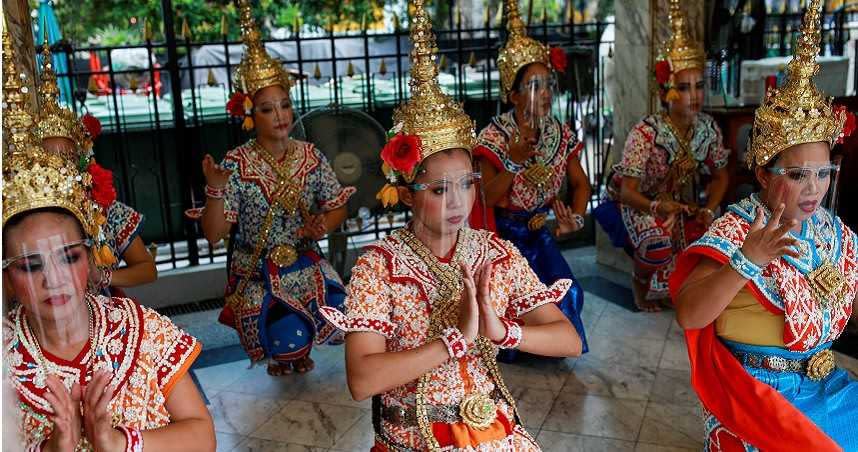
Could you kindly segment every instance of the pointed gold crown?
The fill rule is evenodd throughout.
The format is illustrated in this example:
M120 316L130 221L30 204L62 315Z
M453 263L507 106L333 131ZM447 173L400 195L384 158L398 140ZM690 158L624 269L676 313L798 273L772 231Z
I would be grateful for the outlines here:
M261 36L253 17L250 0L238 0L240 12L240 24L243 41L245 45L245 51L241 61L234 74L236 87L251 98L260 90L266 87L274 85L280 85L288 92L292 85L292 80L280 63L268 54L261 40Z
M37 145L31 129L34 123L32 115L28 110L29 89L24 75L18 70L8 30L4 30L2 36L3 84L3 132L4 136L2 170L3 177L2 194L2 225L15 215L35 209L46 208L60 208L68 211L78 219L87 235L94 238L99 235L101 209L90 197L92 182L91 175L79 170L76 163L48 151Z
M66 138L74 142L75 152L62 156L76 163L79 159L81 150L85 147L86 137L85 128L75 113L67 108L60 106L58 98L59 92L56 75L53 69L52 56L46 34L43 45L40 83L38 89L39 111L35 133L36 139L40 142L48 138Z
M660 60L667 60L670 64L672 73L677 73L683 70L690 69L703 69L705 62L705 54L700 43L691 38L687 25L687 20L681 9L679 0L670 0L668 17L671 29L671 35L668 41L665 45Z
M430 19L423 0L413 0L414 12L410 32L413 47L410 55L411 61L411 79L409 83L411 90L411 98L395 109L393 116L394 130L409 135L418 135L421 141L420 162L438 152L448 149L462 148L470 152L476 139L474 121L465 113L461 104L442 91L437 78L439 71L435 61L438 50Z
M506 102L511 91L518 71L526 65L534 63L541 63L551 70L549 47L527 36L527 31L525 25L520 16L517 0L504 0L503 6L506 16L506 24L508 32L508 37L506 43L499 51L497 62L500 75L501 91L501 101Z
M817 88L813 79L820 69L815 59L820 49L820 0L812 0L807 8L796 45L794 55L787 68L787 78L781 88L768 90L762 105L756 110L747 161L749 168L755 164L763 166L781 152L793 146L806 143L825 142L832 147L843 132L846 114L833 108L831 98L823 95Z

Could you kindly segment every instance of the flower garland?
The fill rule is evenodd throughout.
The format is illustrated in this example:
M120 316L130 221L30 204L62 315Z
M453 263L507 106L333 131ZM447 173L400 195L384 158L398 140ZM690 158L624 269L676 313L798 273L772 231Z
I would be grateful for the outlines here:
M566 52L562 49L558 47L551 47L549 53L549 58L552 68L557 72L563 75L566 71L567 65L567 57Z
M380 153L383 161L382 171L388 182L376 195L376 199L386 208L396 205L399 201L397 185L400 177L407 182L413 181L417 167L421 159L421 143L419 135L401 133L402 123L395 126L388 134L388 142Z
M251 131L254 127L254 122L252 118L253 101L251 97L240 91L234 92L226 104L226 109L229 115L237 117L243 118L242 129L246 131Z
M665 101L670 102L678 101L680 97L678 92L675 88L674 72L670 60L664 59L656 62L655 69L655 75L656 81L662 89L666 90Z
M113 175L112 171L105 169L92 160L89 163L86 169L87 173L91 176L92 184L91 195L93 200L100 208L96 218L96 223L98 227L98 231L95 238L96 242L94 256L95 262L98 267L105 268L111 267L118 262L110 247L107 243L106 237L103 231L103 227L107 222L106 213L111 204L115 202L117 195L113 181Z
M836 116L845 115L844 122L842 131L836 139L835 144L840 144L855 131L856 125L856 118L854 114L847 110L846 106L842 105L835 105L833 109Z

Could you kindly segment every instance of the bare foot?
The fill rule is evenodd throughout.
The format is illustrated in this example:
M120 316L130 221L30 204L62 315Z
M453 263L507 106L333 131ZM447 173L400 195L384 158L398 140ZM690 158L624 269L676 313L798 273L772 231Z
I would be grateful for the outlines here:
M632 285L635 305L641 312L660 312L662 309L658 300L647 300L646 296L648 289L648 284L639 280L639 279L633 277Z
M271 376L277 377L287 375L293 373L292 364L288 362L282 362L270 361L267 367L267 373Z
M293 366L296 372L303 374L308 372L314 369L315 365L313 360L308 355L293 361Z

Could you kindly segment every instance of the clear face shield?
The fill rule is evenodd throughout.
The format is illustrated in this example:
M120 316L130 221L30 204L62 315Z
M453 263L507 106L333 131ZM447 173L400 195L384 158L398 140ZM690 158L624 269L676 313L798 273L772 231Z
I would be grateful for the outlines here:
M42 337L48 332L53 340L64 341L80 336L80 328L88 328L80 323L80 309L86 309L86 293L94 291L90 282L95 280L97 272L91 258L92 240L81 239L79 235L56 234L48 237L31 240L22 240L3 249L6 256L2 261L6 309L12 304L21 303L27 313L28 325L32 332Z
M834 156L829 163L807 162L796 165L777 165L768 169L773 176L771 185L774 207L781 203L785 203L787 212L792 211L794 218L804 219L810 217L819 207L835 215L837 210L839 176L842 156Z
M537 131L541 129L546 120L550 118L553 111L557 110L555 103L557 103L558 84L556 76L552 73L541 75L531 77L522 83L520 90L524 100L524 118L528 127L532 130Z
M471 171L452 171L443 173L442 177L435 179L413 183L409 185L415 197L415 207L419 207L419 223L432 230L436 235L449 242L442 244L445 249L452 248L455 242L458 231L468 225L470 213L475 206L475 201L482 198L482 191L479 184L481 177L480 173ZM486 203L480 202L481 207Z

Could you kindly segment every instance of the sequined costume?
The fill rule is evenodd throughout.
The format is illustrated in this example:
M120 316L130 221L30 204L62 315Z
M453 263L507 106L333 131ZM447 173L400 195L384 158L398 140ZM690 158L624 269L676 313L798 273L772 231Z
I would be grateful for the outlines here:
M52 433L53 425L48 416L53 410L43 396L46 390L44 368L46 367L69 388L74 383L83 385L91 380L94 372L101 369L113 369L110 384L115 385L109 407L115 424L139 430L155 429L169 424L171 418L164 405L173 387L187 372L201 350L201 343L178 328L167 318L128 299L93 296L86 299L92 315L92 330L91 339L73 360L65 360L41 350L27 322L21 305L10 313L4 328L4 359L20 401L22 416L20 420L26 445L37 444Z
M858 236L825 207L817 207L811 216L801 222L799 232L787 232L796 243L790 247L797 257L785 254L760 267L747 271L749 260L741 251L755 218L760 215L765 225L773 215L760 196L755 194L735 204L677 259L677 266L669 285L674 298L685 281L703 257L730 267L747 282L716 320L703 328L686 330L693 386L704 407L706 451L812 450L817 451L858 450L858 404L858 383L837 367L830 347L854 316L853 308L858 290ZM825 143L830 149L852 132L844 126L855 118L817 90L812 77L820 70L816 62L821 38L821 0L809 1L793 58L787 67L788 78L779 88L768 91L762 105L756 111L747 161L752 170L772 163L783 152L805 143ZM793 186L806 182L784 179ZM749 295L757 304L747 304Z
M684 198L677 201L697 205L705 204L700 202L706 180L718 169L726 167L729 151L724 147L721 132L712 117L704 113L699 113L692 127L691 138L687 145L681 144L674 129L664 114L654 114L645 118L633 128L627 139L620 162L613 167L613 173L609 178L607 192L608 198L599 209L601 214L596 216L616 247L621 247L632 256L638 266L652 273L649 283L648 299L666 298L668 294L668 278L673 269L675 256L689 244L703 233L703 225L692 219L678 221L669 231L662 226L661 221L648 212L643 212L620 202L619 194L623 176L640 179L639 191L646 197L652 199L664 199L664 195L678 190L686 193ZM684 156L686 145L693 164L693 174L686 187L667 186L673 179L668 176L676 160Z
M686 331L692 368L692 381L705 407L705 441L707 451L741 451L774 450L773 444L795 444L795 450L830 450L831 440L846 450L857 450L858 438L854 425L858 418L858 407L853 403L858 397L858 382L850 379L843 369L833 369L817 382L804 371L792 372L766 369L737 360L736 356L779 357L784 360L825 360L832 342L842 333L852 313L852 304L858 289L858 237L838 218L819 208L812 218L803 223L801 232L790 234L800 242L797 248L803 256L800 260L787 256L775 260L764 269L761 275L748 283L748 289L768 314L784 318L781 340L764 346L725 340L717 336L714 324L702 330ZM755 208L764 207L755 194L728 208L728 212L714 223L706 234L690 246L680 258L671 286L678 287L703 256L725 264L737 248L741 247L753 221ZM842 291L827 305L815 294L811 274L825 263L832 263L845 278ZM783 431L791 431L786 438L779 438ZM779 413L767 419L763 413ZM749 323L760 325L759 320Z
M566 183L568 161L579 157L583 146L569 126L552 117L545 121L539 131L539 140L535 147L537 154L536 160L548 169L547 176L541 184L526 176L527 166L518 164L509 158L508 149L510 140L519 133L513 110L492 118L491 122L479 135L473 153L475 157L483 158L499 171L508 171L515 174L508 192L491 212L486 212L483 224L478 224L482 213L476 207L471 226L494 230L503 238L512 242L526 259L543 283L550 284L559 279L572 280L572 286L558 305L566 317L570 319L582 340L584 353L588 350L581 314L583 307L583 290L562 255L550 231L545 226L545 217L553 201ZM513 359L515 350L504 350L502 359Z
M386 337L386 350L390 352L413 349L433 340L428 334L432 309L440 295L440 284L427 264L427 249L405 228L369 247L354 266L344 315L332 310L324 310L339 328L348 332L373 332ZM497 402L498 418L488 430L480 431L468 427L452 415L446 422L439 419L441 415L430 415L434 436L444 450L481 451L533 451L539 449L516 415L514 402L503 382L494 359L498 348L485 340L488 352L473 346L467 356L458 360L450 359L429 373L424 394L428 401L430 413L457 412L458 405L472 393L488 394ZM453 258L477 269L486 262L494 264L490 286L497 315L515 319L545 304L560 301L573 283L569 280L558 280L548 288L539 280L515 246L489 231L464 228L460 231ZM377 441L373 451L427 450L415 417L418 380L382 393L373 406ZM449 260L439 262L443 266L451 265Z
M77 356L70 360L60 358L43 349L29 324L24 302L4 316L3 333L3 355L5 376L16 390L21 416L13 422L19 423L22 443L19 449L40 450L53 431L54 424L49 417L55 410L44 396L48 377L55 376L69 389L75 384L83 385L91 382L96 371L110 371L113 390L108 407L112 414L112 427L124 429L127 438L136 439L137 448L142 447L139 430L151 430L168 425L171 421L166 402L175 384L183 378L201 350L199 342L179 329L167 319L129 299L104 297L87 292L81 299L79 308L88 311L89 329L88 339ZM4 229L17 217L44 209L61 210L79 223L83 238L97 268L104 269L112 265L114 260L106 231L108 211L116 197L111 178L91 165L83 166L59 152L42 147L33 134L34 120L29 108L26 77L17 70L8 30L3 31L3 150L2 219ZM81 438L75 451L91 452L93 448L81 431ZM59 276L58 287L66 287L65 276ZM4 261L4 277L12 270ZM25 272L42 272L34 265ZM88 414L81 405L81 415L85 418ZM45 320L35 315L37 322Z
M297 230L305 224L302 215L297 211L290 214L271 198L277 193L280 177L274 167L263 156L268 152L253 140L228 152L222 163L223 167L232 171L227 187L224 208L227 221L236 224L232 258L226 295L228 302L220 316L221 322L237 330L243 347L253 361L269 356L281 361L293 360L307 355L314 343L325 343L335 331L318 313L319 306L341 306L344 296L343 284L333 267L322 257L321 251L315 242L297 237ZM294 160L288 179L301 182L300 201L306 206L325 212L344 206L356 189L341 186L325 156L310 143L301 142L296 154L284 156ZM278 265L273 253L284 245L298 250L297 260L284 266ZM261 259L254 260L257 244L269 216L273 216ZM282 342L281 350L272 353L274 340ZM241 297L232 297L241 288ZM272 330L272 323L279 325Z
M268 357L280 362L292 361L308 356L313 345L327 342L336 331L317 312L321 306L341 306L345 295L342 281L331 265L322 258L320 249L314 240L299 237L298 232L309 215L322 214L343 207L356 189L341 186L325 156L310 143L290 139L286 152L279 162L255 138L227 153L220 165L231 173L223 195L225 221L235 225L231 246L233 250L226 295L226 304L218 320L237 330L241 344L252 361L258 361ZM245 52L234 76L236 90L227 106L227 111L244 117L244 129L253 129L253 99L256 94L267 87L278 86L288 93L293 82L281 63L266 52L248 0L241 0L238 6ZM188 215L199 218L203 209L193 209Z

